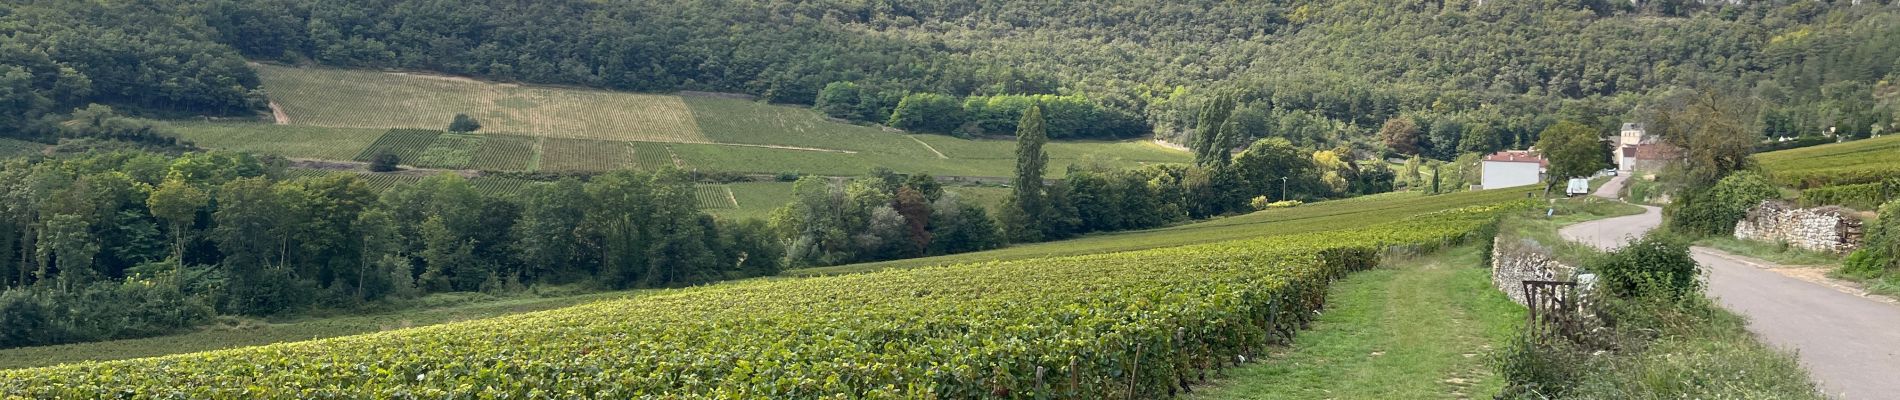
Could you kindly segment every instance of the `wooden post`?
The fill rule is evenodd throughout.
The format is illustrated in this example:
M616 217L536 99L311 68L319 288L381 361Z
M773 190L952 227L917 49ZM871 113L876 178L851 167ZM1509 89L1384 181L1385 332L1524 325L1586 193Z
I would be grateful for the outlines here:
M1068 365L1069 379L1069 396L1079 396L1078 385L1078 371L1076 358L1072 357L1071 358Z
M1183 374L1182 364L1177 360L1171 360L1171 364L1174 368L1176 373L1175 382L1170 385L1169 392L1172 397L1175 393L1175 385L1185 389L1188 385ZM1186 356L1184 336L1185 332L1185 327L1177 327L1173 341L1174 347L1178 357Z
M1035 398L1046 398L1047 396L1044 377L1046 372L1046 368L1040 365L1036 367L1035 375L1036 389Z
M1132 400L1136 398L1136 385L1138 381L1140 370L1140 364L1142 356L1144 353L1145 343L1137 343L1135 356L1132 369L1130 376L1128 387L1127 399Z

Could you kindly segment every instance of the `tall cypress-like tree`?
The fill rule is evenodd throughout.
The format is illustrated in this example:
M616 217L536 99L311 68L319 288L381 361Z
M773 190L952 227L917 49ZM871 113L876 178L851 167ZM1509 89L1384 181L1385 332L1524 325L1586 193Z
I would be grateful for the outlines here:
M1017 132L1017 166L1011 202L1017 215L1013 216L1012 235L1025 240L1039 240L1042 227L1042 219L1046 206L1043 196L1043 175L1047 162L1047 156L1042 147L1048 140L1044 120L1040 106L1032 106L1025 112L1018 125Z
M1196 140L1194 144L1195 163L1202 166L1224 164L1226 160L1226 152L1232 147L1232 143L1222 143L1238 132L1222 135L1224 129L1237 129L1237 127L1230 128L1225 126L1235 107L1235 101L1231 94L1223 93L1217 95L1201 108L1197 119Z

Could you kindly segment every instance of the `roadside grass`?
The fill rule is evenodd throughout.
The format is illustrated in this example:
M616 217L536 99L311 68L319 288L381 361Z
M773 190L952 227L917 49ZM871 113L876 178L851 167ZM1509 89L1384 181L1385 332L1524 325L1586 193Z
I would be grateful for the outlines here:
M1492 352L1505 346L1525 319L1525 309L1490 287L1489 271L1483 267L1479 246L1465 245L1422 256L1391 258L1379 269L1354 274L1332 285L1325 312L1287 348L1276 351L1264 359L1226 372L1228 377L1214 380L1187 399L1462 399L1491 397L1505 384L1487 364Z
M434 295L410 301L424 308L353 315L308 316L279 321L235 320L194 332L148 338L8 349L0 350L0 369L27 368L71 363L148 357L326 338L556 309L592 302L642 295L647 291L635 290L574 295L563 293L552 293L546 298L526 294L499 299L486 295L470 293L450 293ZM432 307L428 303L448 303Z
M905 268L1070 255L1118 252L1214 242L1244 238L1290 235L1378 224L1426 213L1467 206L1495 204L1524 198L1523 192L1507 189L1428 196L1409 194L1382 195L1364 200L1323 201L1286 209L1276 209L1188 224L1145 230L1096 234L1063 241L1018 245L994 250L901 260L788 270L780 275L804 276L858 273L894 268Z
M1709 247L1733 254L1772 262L1778 264L1793 266L1823 266L1838 267L1842 261L1842 256L1822 252L1807 250L1791 246L1785 243L1771 243L1740 239L1729 236L1713 236L1700 239L1694 242L1695 245Z
M1746 329L1744 318L1721 308L1700 293L1677 300L1662 300L1658 297L1617 298L1602 295L1588 305L1616 325L1589 332L1593 341L1610 344L1605 349L1587 350L1559 338L1536 340L1567 344L1562 346L1547 343L1531 344L1519 336L1490 363L1507 376L1536 377L1529 381L1504 383L1515 388L1533 388L1523 392L1506 391L1499 398L1552 399L1822 399L1794 356L1761 343ZM1627 214L1627 208L1593 204L1559 204L1558 210L1570 209L1571 217L1546 218L1541 211L1506 218L1499 228L1503 240L1532 240L1551 250L1553 257L1584 269L1604 253L1590 246L1565 240L1557 232L1563 225Z

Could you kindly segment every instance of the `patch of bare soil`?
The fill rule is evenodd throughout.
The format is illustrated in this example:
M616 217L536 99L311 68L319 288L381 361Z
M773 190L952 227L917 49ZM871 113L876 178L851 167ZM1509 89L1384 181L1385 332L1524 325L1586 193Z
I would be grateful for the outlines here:
M378 174L391 175L421 176L423 177L439 175L445 173L451 173L467 178L472 178L482 176L482 172L478 170L423 168L406 167L397 171L383 172L372 172L368 170L368 163L363 162L296 158L290 160L290 166L295 168L334 171L351 172L368 175Z
M268 106L271 111L275 124L280 125L288 125L290 122L290 118L280 105L274 101L268 102Z
M479 84L484 82L471 78L465 77L444 75L412 72L387 72L395 75L428 79L452 82L463 83Z
M676 93L678 96L695 97L718 98L742 100L753 100L758 97L746 94L736 93L709 92L697 91L681 91Z

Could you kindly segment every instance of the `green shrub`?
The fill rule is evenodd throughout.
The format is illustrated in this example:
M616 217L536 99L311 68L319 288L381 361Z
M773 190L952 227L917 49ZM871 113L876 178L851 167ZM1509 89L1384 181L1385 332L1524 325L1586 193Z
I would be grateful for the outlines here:
M482 125L474 118L465 114L455 114L447 130L451 132L456 132L460 133L473 132L480 129Z
M1555 336L1543 336L1527 332L1518 336L1493 358L1493 364L1508 384L1497 397L1501 399L1516 398L1534 399L1539 398L1557 398L1588 373L1588 352L1569 341Z
M1661 234L1651 234L1630 243L1618 250L1593 259L1586 263L1584 269L1598 276L1597 288L1607 295L1625 298L1653 295L1659 295L1670 300L1700 294L1699 267L1690 254L1688 241Z
M1708 188L1699 190L1684 190L1682 197L1668 207L1670 226L1679 232L1697 235L1726 235L1732 232L1736 222L1743 218L1748 210L1766 200L1779 198L1779 191L1759 175L1752 172L1744 171L1732 174Z
M1880 208L1879 219L1874 223L1866 227L1867 234L1863 242L1862 248L1853 253L1846 259L1840 272L1845 275L1861 278L1874 278L1900 267L1900 199L1888 203Z
M200 325L210 320L213 311L202 298L185 293L166 280L129 279L121 282L99 282L69 289L56 289L52 285L0 290L0 349L18 347L155 336Z
M396 171L401 160L399 156L389 153L380 153L374 156L368 167L371 172L387 172Z

